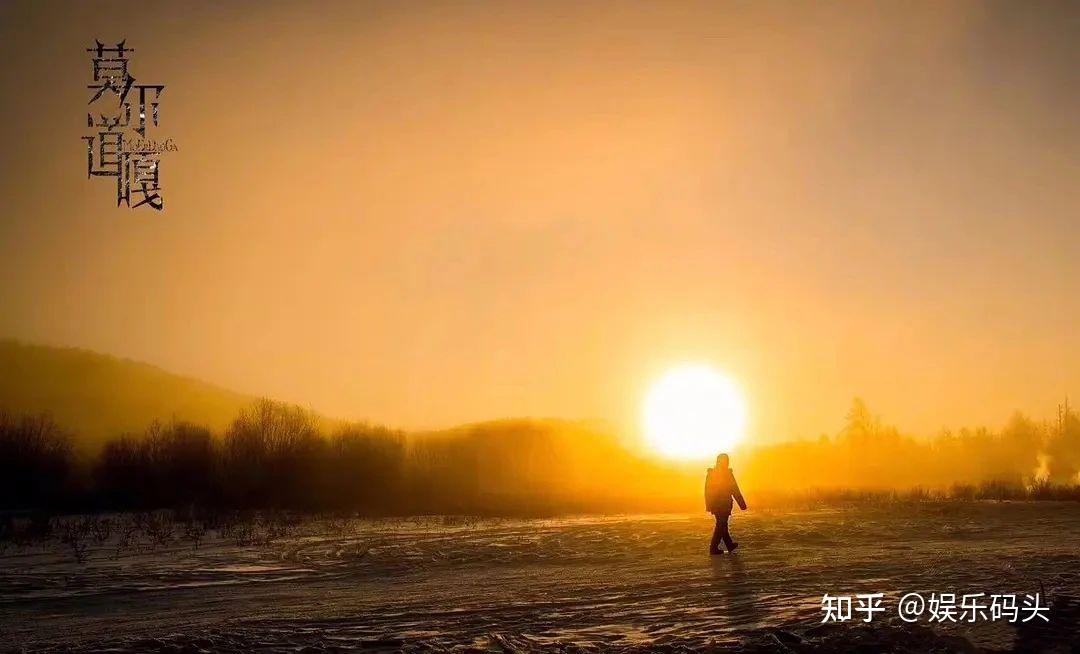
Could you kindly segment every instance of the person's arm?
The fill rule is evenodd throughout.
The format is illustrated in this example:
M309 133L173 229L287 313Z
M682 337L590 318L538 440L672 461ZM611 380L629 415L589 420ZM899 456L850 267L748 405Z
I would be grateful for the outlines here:
M732 473L733 496L739 506L743 511L747 510L747 506L737 482Z
M708 511L710 507L709 506L709 476L712 472L708 470L705 478L704 491L704 498L706 511Z

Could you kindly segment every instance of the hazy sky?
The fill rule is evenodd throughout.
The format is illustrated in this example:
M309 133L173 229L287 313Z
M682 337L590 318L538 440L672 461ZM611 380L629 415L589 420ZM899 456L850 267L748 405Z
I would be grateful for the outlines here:
M647 383L679 361L707 361L734 375L750 398L751 429L762 439L835 432L854 394L909 432L1004 421L1015 408L1046 418L1068 392L1080 403L1080 161L1080 5L1075 3L535 2L228 3L224 6L143 3L5 3L0 7L3 189L0 221L0 336L115 353L243 391L297 401L330 414L422 428L504 416L598 418L635 426ZM83 141L93 39L135 47L131 70L140 81L166 84L156 138L172 137L180 148L161 165L165 212L117 209L110 179L86 179Z

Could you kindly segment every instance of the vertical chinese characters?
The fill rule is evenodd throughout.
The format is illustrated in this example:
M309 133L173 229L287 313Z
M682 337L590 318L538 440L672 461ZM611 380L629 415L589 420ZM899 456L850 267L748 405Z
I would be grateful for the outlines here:
M87 143L87 177L115 177L117 206L124 204L133 209L145 205L159 211L165 206L160 190L161 155L165 150L146 138L148 126L157 127L159 123L159 99L165 87L159 84L138 84L129 67L134 49L126 46L126 41L121 41L113 47L108 47L96 40L95 46L86 50L91 56L92 84L88 85L91 109L87 114L87 127L92 133L81 138ZM131 131L139 135L138 139L127 138ZM111 101L114 96L117 100L114 106ZM133 192L136 202L132 203Z

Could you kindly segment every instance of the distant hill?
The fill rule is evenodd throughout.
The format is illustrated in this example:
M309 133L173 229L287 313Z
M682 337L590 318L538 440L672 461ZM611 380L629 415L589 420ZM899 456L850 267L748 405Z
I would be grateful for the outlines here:
M142 432L152 420L184 419L219 430L225 427L241 409L250 405L256 398L227 390L201 381L176 375L147 364L75 348L62 348L25 344L10 340L0 340L0 409L22 413L46 412L75 434L75 442L81 451L94 451L108 438L127 432Z

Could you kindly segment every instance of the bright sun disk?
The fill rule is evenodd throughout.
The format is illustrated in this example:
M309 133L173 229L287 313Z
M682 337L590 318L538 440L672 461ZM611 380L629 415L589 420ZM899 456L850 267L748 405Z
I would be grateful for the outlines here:
M646 439L653 450L666 457L685 460L708 458L729 449L743 438L746 420L746 406L742 394L736 384L727 376L707 365L693 364L671 369L650 388L644 403L643 426Z

